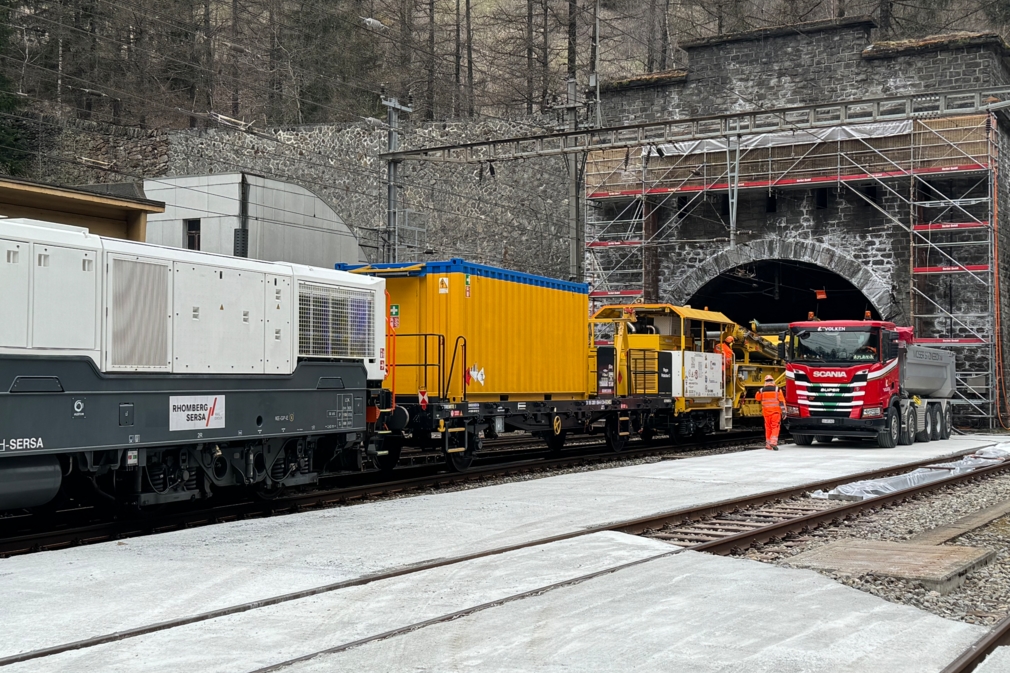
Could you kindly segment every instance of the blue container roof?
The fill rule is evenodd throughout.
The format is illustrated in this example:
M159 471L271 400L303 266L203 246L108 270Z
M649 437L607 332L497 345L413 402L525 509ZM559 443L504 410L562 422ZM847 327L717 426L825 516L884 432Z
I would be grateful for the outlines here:
M335 263L335 270L350 271L366 268L378 275L418 277L434 274L460 273L565 291L580 294L588 294L588 284L579 283L519 272L492 266L467 262L459 257L446 261L359 264ZM396 273L401 269L403 273Z

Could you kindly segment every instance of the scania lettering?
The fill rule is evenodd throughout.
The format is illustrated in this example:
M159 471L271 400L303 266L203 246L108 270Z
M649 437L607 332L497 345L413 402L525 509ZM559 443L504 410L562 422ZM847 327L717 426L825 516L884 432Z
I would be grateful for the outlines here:
M799 446L831 441L836 437L874 439L882 449L922 441L948 438L951 432L954 383L954 354L948 351L916 345L912 329L889 322L866 320L862 321L813 321L792 323L780 342L780 355L786 362L786 426Z

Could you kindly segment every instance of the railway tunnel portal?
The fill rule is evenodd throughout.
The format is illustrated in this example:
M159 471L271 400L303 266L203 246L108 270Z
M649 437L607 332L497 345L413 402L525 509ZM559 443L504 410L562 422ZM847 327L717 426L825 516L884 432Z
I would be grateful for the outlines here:
M875 41L873 20L853 18L725 35L682 45L688 55L687 68L614 82L605 87L602 107L607 125L640 125L640 144L590 151L585 169L587 274L594 302L662 301L720 310L739 323L801 321L811 312L823 319L871 316L914 327L918 339L956 351L958 372L957 409L984 427L996 423L1000 379L1010 374L1002 364L1001 315L1010 309L1010 292L1000 272L1009 260L999 246L1010 230L998 207L1007 190L1010 115L998 103L1010 100L1010 48L994 34L962 35L896 42Z

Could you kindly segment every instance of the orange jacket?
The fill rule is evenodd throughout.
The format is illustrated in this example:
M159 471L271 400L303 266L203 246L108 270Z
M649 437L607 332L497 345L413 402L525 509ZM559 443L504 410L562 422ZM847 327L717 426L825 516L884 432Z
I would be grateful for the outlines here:
M765 386L762 390L756 393L755 399L762 403L762 412L765 416L776 415L780 415L784 412L785 399L783 393L776 386Z
M726 367L732 366L733 356L733 350L726 343L720 342L715 346L714 352L722 354L724 358Z

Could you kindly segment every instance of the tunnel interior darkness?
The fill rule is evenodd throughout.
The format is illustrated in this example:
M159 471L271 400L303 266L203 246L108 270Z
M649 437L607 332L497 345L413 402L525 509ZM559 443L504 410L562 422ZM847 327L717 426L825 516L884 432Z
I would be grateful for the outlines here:
M739 324L745 325L754 320L764 323L778 323L805 320L811 310L819 319L863 319L865 311L869 310L873 319L879 319L879 314L862 292L846 279L828 269L807 263L788 260L762 260L730 269L708 282L692 296L688 303L695 308L707 307L711 310L721 312ZM824 298L818 299L818 290L823 292Z

